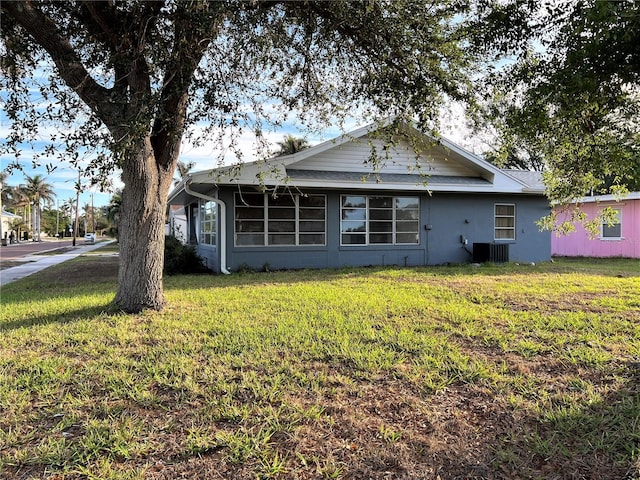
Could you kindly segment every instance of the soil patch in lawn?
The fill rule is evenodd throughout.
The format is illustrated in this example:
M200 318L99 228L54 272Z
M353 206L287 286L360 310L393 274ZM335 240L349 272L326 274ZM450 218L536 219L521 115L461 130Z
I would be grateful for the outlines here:
M102 282L117 281L118 269L119 261L117 256L111 255L93 255L89 257L82 256L54 267L46 269L38 274L38 281L44 283L55 283L58 287L69 286L73 286L93 281L98 282Z

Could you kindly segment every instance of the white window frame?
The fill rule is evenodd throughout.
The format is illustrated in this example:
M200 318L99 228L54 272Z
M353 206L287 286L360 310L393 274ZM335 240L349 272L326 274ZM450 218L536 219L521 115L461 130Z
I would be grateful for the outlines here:
M218 233L217 222L218 218L217 211L217 202L208 200L208 201L201 200L199 205L198 212L198 243L202 245L209 245L213 246L217 245ZM206 214L206 205L210 203L212 204L213 219L206 220L204 217ZM211 235L213 239L212 243L203 241L205 235ZM206 231L204 230L208 226L212 228Z
M239 234L246 233L237 231L237 222L243 220L235 218L236 208L247 206L242 203L242 196L247 194L237 193L234 196L234 247L243 248L275 248L298 247L322 247L327 245L327 195L311 193L313 194L303 195L297 194L291 195L294 201L292 206L284 206L281 208L292 208L296 211L293 219L272 219L272 221L289 221L295 223L295 228L293 232L275 232L269 230L269 208L278 208L278 206L269 204L269 199L274 197L268 193L264 193L264 201L262 207L257 206L252 208L258 209L262 208L263 214L263 219L244 219L248 221L263 222L263 231L255 234L263 233L263 243L258 245L238 245L237 240ZM323 220L305 219L300 220L300 209L315 209L323 211ZM300 206L300 198L306 196L322 197L324 201L324 207ZM269 236L279 234L294 235L294 243L290 244L275 244L269 243ZM301 231L300 226L300 221L305 222L309 221L323 223L323 230L317 232ZM307 235L315 234L324 236L324 242L309 244L300 242L301 235Z
M615 208L611 207L611 210L617 211L617 222L613 225L619 225L620 230L620 234L617 236L605 236L605 227L608 226L606 222L602 222L600 226L600 239L604 241L615 241L623 239L622 232L622 208Z
M517 226L516 222L517 214L517 208L515 203L494 203L494 241L516 241L516 232ZM497 218L513 218L513 226L505 227L497 225ZM497 212L498 207L504 207L513 207L513 215L498 215ZM498 230L502 231L506 231L513 230L513 236L509 238L504 237L502 238L497 238L496 233Z
M340 197L340 245L346 247L381 246L411 246L420 245L421 240L420 221L420 197L411 195L386 195L382 194L378 195L342 194ZM371 209L370 202L370 198L380 198L382 197L391 198L391 205L392 218L388 220L392 225L392 232L386 232L391 234L391 243L372 243L370 240L370 234L382 233L380 232L370 232L370 215ZM343 225L346 220L343 219L343 211L351 209L348 207L344 207L344 197L364 197L365 201L365 207L357 207L365 211L365 216L364 220L365 228L364 232L355 232L354 234L365 235L365 243L344 243L343 239L343 235L350 233L343 230ZM397 242L397 233L405 234L414 232L397 232L397 223L405 220L397 220L396 198L408 198L415 199L418 205L417 212L418 210L417 229L417 242L405 243L407 242ZM375 210L385 210L387 209L373 208Z

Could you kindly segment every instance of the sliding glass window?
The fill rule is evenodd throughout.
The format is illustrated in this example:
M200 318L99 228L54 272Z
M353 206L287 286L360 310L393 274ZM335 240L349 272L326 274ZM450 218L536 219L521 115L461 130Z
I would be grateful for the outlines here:
M295 195L285 194L275 197L269 194L248 193L244 194L237 192L235 196L235 246L257 246L326 245L326 195Z
M381 244L394 245L419 243L419 197L367 196L342 195L341 200L341 245L372 245Z

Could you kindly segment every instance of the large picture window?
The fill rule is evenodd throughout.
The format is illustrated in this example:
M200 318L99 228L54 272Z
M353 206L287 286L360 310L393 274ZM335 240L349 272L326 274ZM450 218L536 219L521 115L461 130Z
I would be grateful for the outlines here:
M217 207L215 202L211 201L201 202L200 211L200 234L199 243L211 245L216 245L217 221Z
M515 224L515 216L516 208L514 204L494 204L494 240L515 240L516 225Z
M343 195L341 199L341 245L406 244L419 244L419 197L413 197L373 196Z
M601 238L608 239L619 239L622 237L621 224L621 209L612 209L615 213L615 218L612 224L605 222L602 225L602 233Z
M275 197L268 194L256 193L235 193L235 246L320 245L324 245L326 241L326 195L283 195Z

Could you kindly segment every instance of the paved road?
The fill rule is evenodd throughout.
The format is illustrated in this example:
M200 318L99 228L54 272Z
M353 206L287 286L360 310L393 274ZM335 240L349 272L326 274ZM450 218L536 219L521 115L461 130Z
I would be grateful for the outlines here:
M24 241L0 247L0 264L5 261L11 261L31 254L73 245L71 239L56 240L54 239L48 239L40 242ZM83 245L83 239L77 239L76 245Z
M13 255L12 251L15 249L16 253L22 250L23 254L19 257L14 257L13 263L16 258L22 263L16 266L0 270L0 286L4 285L42 270L48 267L65 261L78 256L88 251L102 247L114 241L100 242L93 244L86 244L82 241L76 243L76 247L66 252L49 255L33 255L35 253L58 248L71 246L72 241L54 241L50 242L42 242L34 244L18 245L13 245L5 247L0 247L1 261L8 261L5 255L5 251L8 255ZM26 254L23 252L27 250Z

